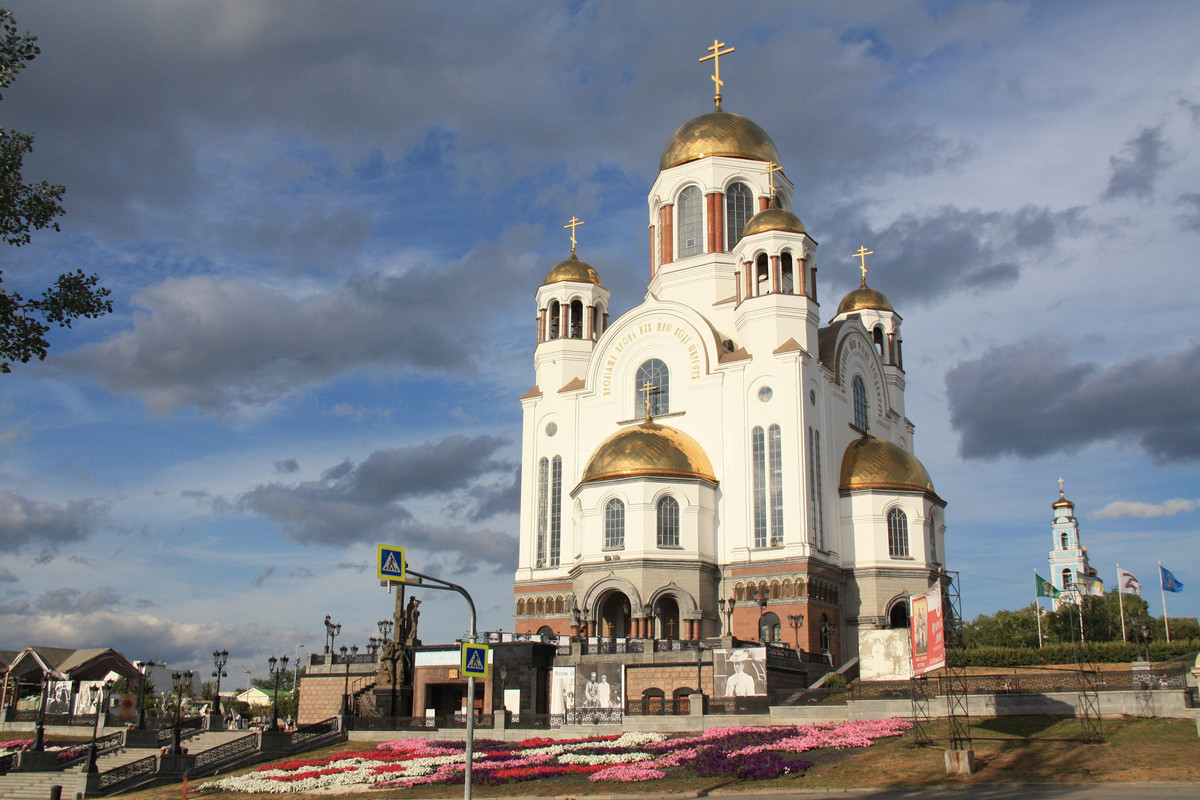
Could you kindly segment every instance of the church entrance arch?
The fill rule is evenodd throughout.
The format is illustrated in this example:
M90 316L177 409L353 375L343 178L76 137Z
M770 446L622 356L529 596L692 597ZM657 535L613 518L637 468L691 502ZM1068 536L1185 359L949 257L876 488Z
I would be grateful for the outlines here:
M679 606L674 597L667 595L658 599L654 608L654 615L656 619L658 638L663 639L673 640L682 638L681 633L681 623Z
M889 627L893 629L905 629L909 628L909 610L907 601L902 599L894 602L889 612Z
M599 608L599 635L608 638L627 638L630 634L630 623L632 615L630 600L624 593L614 591L607 594L602 598Z

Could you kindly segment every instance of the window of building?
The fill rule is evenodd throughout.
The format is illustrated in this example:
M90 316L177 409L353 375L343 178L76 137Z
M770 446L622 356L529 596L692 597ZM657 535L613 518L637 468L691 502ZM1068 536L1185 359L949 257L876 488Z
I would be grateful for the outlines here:
M762 615L759 622L760 632L760 641L764 643L769 642L781 642L781 624L778 615L773 612L769 612Z
M703 249L702 244L703 229L701 193L699 188L695 186L689 186L681 192L677 204L678 226L679 257L685 257L701 253Z
M808 457L809 523L810 527L809 536L809 541L819 549L824 550L822 485L821 470L820 441L819 431L812 427L808 427Z
M1065 591L1073 588L1074 583L1072 570L1069 568L1064 568L1061 573L1062 579L1062 589Z
M852 387L854 407L854 426L862 431L867 431L869 423L867 401L867 396L864 382L860 375L855 375L852 382Z
M889 553L890 557L909 557L909 542L907 516L898 508L893 508L887 515Z
M625 537L625 505L620 499L612 499L606 504L604 522L604 547L610 549L623 548Z
M569 308L570 315L569 326L569 338L578 339L583 338L583 323L584 319L582 302L578 299L571 301Z
M759 254L756 259L755 266L755 270L754 295L759 296L769 294L771 287L770 279L769 262L766 254Z
M561 309L560 303L556 300L552 300L548 306L547 339L552 340L560 337Z
M794 269L792 256L787 251L781 254L780 264L781 276L781 292L787 294L793 294L795 290Z
M770 542L772 546L781 545L783 541L783 492L782 469L781 440L781 428L778 424L768 427L768 480L770 520Z
M1068 549L1068 535L1065 531L1061 533L1060 541L1061 539L1061 549L1065 550Z
M929 559L931 563L937 563L936 529L937 525L934 517L932 514L927 518L928 536L928 543Z
M560 456L554 456L551 465L550 492L550 525L549 548L549 566L558 566L560 562L561 540L561 507L562 485L562 460Z
M539 460L538 471L538 506L536 552L536 566L545 566L546 551L548 524L549 492L549 461L546 457Z
M763 428L757 426L752 429L751 436L752 452L751 456L752 478L753 526L753 547L758 548L767 547L767 500L765 440Z
M750 190L744 183L733 183L725 191L726 221L726 250L732 250L742 237L746 225L753 214L754 199Z
M667 496L660 499L657 504L657 543L659 547L680 547L679 510L679 504L674 498Z
M829 652L830 648L830 638L831 628L827 614L822 614L819 628L820 634L820 647L823 652Z
M651 415L657 416L669 413L669 371L667 365L659 359L649 359L639 367L636 375L634 388L636 397L635 416L640 418L646 416L646 404L649 399Z

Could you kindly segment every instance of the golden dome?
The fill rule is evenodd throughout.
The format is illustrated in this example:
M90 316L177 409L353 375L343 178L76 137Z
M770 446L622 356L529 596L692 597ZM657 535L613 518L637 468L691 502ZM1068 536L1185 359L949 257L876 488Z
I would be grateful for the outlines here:
M752 159L779 164L780 160L775 146L764 130L747 118L737 114L717 111L697 117L685 124L676 131L667 144L660 160L660 172L675 166L709 156L726 156Z
M926 469L915 456L890 441L864 436L850 443L844 454L841 467L839 490L874 489L912 490L935 493L931 479Z
M864 278L859 288L846 295L839 304L837 311L839 315L851 311L867 309L881 310L890 312L894 310L888 299L882 292L868 287Z
M1074 508L1075 504L1071 500L1066 499L1061 489L1060 490L1060 497L1052 504L1052 508Z
M569 281L594 284L602 287L600 277L593 267L577 258L573 251L570 258L557 264L548 272L543 285L559 282Z
M798 233L807 233L803 223L791 212L777 206L766 209L755 214L747 223L743 232L743 237L766 231L784 231Z
M621 430L606 439L596 450L586 466L581 483L624 477L649 476L697 478L716 483L711 463L704 451L694 439L682 431L647 420L639 425Z

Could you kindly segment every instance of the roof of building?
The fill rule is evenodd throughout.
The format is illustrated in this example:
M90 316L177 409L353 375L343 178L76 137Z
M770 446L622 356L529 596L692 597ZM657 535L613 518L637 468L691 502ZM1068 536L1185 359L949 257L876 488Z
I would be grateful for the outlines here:
M656 423L649 419L638 425L625 428L608 437L594 452L586 467L580 484L615 478L646 476L696 478L716 483L710 460L697 442L689 435L674 428Z
M556 264L546 275L543 285L567 281L593 284L602 286L599 275L593 267L579 259L573 251L569 258Z
M849 444L843 456L838 489L842 491L861 489L911 490L936 494L930 477L926 469L916 457L895 443L865 434Z
M860 286L846 295L839 304L837 314L841 314L857 310L870 309L888 311L894 310L889 300L882 292L868 287L864 276Z
M660 158L659 171L708 156L722 156L747 158L776 164L780 163L779 154L773 142L763 129L747 118L740 115L721 111L715 111L695 118L681 126L670 138Z
M743 232L744 237L767 231L781 231L797 233L806 233L805 226L795 214L779 206L775 205L757 213L747 222Z

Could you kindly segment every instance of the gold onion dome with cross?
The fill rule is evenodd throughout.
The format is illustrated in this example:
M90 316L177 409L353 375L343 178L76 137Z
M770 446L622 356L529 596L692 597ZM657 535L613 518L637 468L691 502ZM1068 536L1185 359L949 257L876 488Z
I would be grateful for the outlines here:
M585 483L609 479L644 476L690 478L697 478L713 483L717 482L709 459L699 444L689 435L672 427L661 425L648 419L640 424L617 432L601 443L589 460L580 483Z
M936 494L929 473L916 457L896 444L864 434L847 447L842 460L839 484L839 490L869 489L898 490L912 490Z
M806 230L800 219L793 213L783 208L776 197L772 202L772 206L757 213L747 222L743 232L743 237L767 231L781 231L805 234Z
M586 283L602 286L599 275L593 267L581 260L573 252L569 258L555 265L547 274L543 285L567 281Z
M695 118L680 127L669 140L661 156L659 168L660 172L675 166L710 156L722 156L751 159L778 164L780 160L776 147L765 131L754 122L743 116L718 110Z

